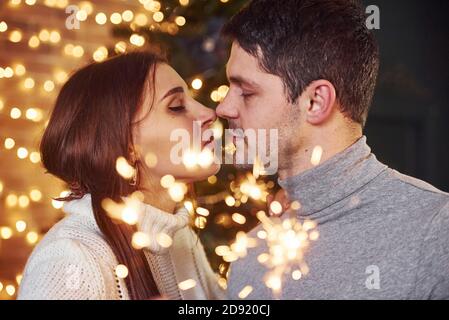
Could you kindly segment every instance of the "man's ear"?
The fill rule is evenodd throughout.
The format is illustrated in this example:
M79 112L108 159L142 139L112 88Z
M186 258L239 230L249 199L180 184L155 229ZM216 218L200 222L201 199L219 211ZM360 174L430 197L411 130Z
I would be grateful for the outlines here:
M329 81L325 80L318 80L311 83L306 89L303 96L306 100L305 110L306 114L306 121L313 125L318 125L326 122L329 118L335 106L336 100L336 91L334 86Z

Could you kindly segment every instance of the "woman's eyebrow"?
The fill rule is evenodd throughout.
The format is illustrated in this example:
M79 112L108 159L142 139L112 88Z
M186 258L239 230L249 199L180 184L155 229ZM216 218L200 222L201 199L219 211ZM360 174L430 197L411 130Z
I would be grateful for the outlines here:
M175 87L169 90L160 100L160 102L166 98L177 93L184 93L184 88L180 86L176 87Z

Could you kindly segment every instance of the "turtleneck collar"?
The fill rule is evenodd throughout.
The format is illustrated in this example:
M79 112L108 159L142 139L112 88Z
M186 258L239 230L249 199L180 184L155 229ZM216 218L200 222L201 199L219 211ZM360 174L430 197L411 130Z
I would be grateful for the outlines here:
M291 201L295 200L300 202L301 206L297 213L300 218L312 219L323 223L323 219L327 214L325 209L342 200L352 195L376 177L388 167L378 161L367 144L365 135L354 144L342 152L316 167L295 176L279 181L280 186L287 192Z
M141 202L139 211L140 213L138 221L138 231L143 232L149 236L147 249L153 253L159 255L168 253L168 249L160 245L158 238L161 234L165 234L169 236L173 239L175 233L188 225L191 217L189 212L186 208L182 207L175 212L174 214L166 212L148 204ZM75 214L80 214L88 217L95 231L101 233L101 231L96 223L92 207L91 198L91 194L86 194L83 198L64 203L63 209L68 215Z

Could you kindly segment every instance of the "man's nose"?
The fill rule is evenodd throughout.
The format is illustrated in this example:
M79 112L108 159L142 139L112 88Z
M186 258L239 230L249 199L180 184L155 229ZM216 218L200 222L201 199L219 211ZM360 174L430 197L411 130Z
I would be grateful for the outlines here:
M232 105L232 103L228 97L228 96L217 106L216 111L218 117L226 119L234 119L238 117L238 113L236 108Z

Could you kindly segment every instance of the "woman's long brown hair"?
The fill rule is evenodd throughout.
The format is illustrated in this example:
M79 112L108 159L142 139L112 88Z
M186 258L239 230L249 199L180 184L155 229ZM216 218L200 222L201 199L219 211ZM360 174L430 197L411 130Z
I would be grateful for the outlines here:
M129 272L125 281L131 299L139 300L159 296L158 290L143 251L134 249L131 242L135 228L119 221L113 221L102 208L101 201L107 197L119 203L126 196L139 189L138 183L134 186L119 176L115 168L117 158L123 156L131 162L131 153L133 149L133 125L143 100L143 96L149 85L154 93L154 71L157 63L166 61L156 54L145 52L135 52L118 56L103 62L90 64L76 72L63 87L58 97L40 146L43 163L48 172L63 180L70 186L71 194L63 200L68 201L82 197L86 194L91 194L92 206L97 224L111 247L119 263L127 266Z

